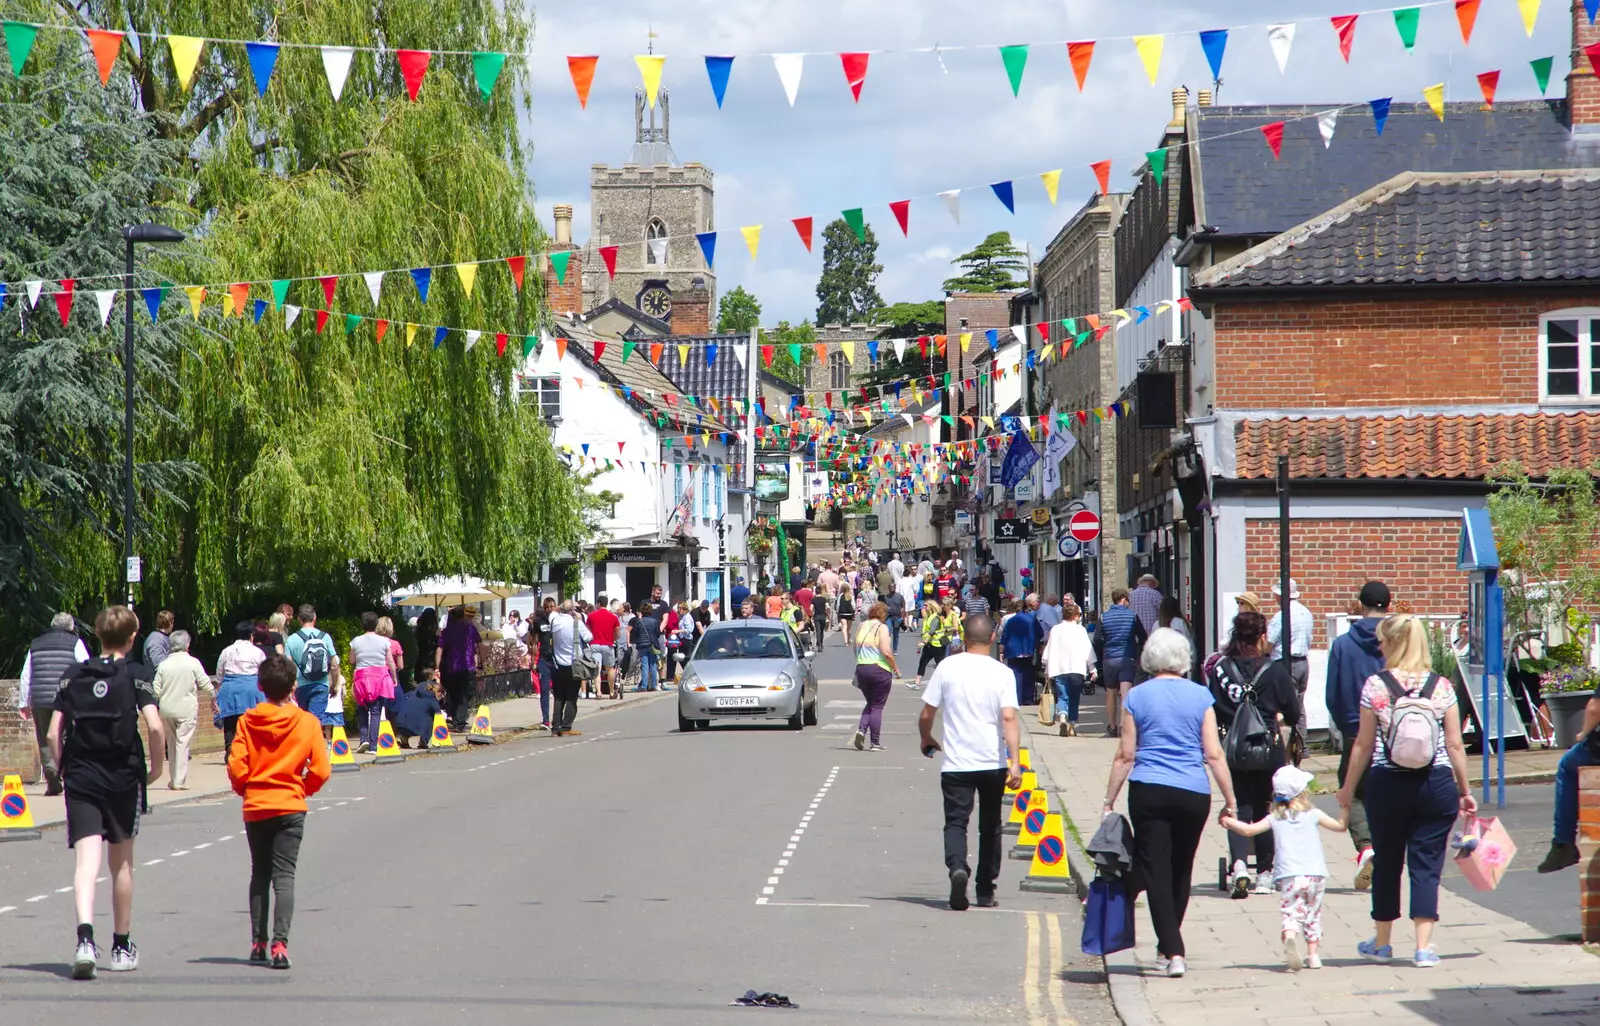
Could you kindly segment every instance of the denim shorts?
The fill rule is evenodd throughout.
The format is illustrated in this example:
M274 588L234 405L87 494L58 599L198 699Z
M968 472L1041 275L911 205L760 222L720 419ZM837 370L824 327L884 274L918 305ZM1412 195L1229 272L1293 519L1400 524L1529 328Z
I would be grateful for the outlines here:
M295 694L296 701L300 708L317 718L319 722L326 723L330 691L328 683L299 685L296 689ZM342 724L342 710L340 710L341 718Z

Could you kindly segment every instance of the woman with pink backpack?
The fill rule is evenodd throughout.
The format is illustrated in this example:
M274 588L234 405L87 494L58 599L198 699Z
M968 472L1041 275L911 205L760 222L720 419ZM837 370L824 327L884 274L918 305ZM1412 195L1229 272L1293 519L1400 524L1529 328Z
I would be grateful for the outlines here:
M1421 621L1405 613L1384 619L1376 630L1386 669L1368 678L1361 691L1361 718L1346 780L1338 795L1339 806L1348 811L1357 784L1365 772L1371 775L1364 792L1373 845L1372 912L1376 936L1357 945L1360 954L1371 961L1386 962L1392 960L1392 927L1400 915L1400 879L1403 866L1410 874L1410 914L1415 930L1414 965L1425 969L1440 962L1431 940L1438 917L1438 894L1452 825L1459 815L1474 816L1477 806L1471 795L1457 701L1452 681L1433 673L1426 629Z

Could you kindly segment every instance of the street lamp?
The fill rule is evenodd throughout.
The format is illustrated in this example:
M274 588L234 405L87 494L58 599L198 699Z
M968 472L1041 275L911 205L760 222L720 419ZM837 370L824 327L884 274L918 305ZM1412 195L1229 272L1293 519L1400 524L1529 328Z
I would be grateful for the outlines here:
M165 244L185 242L185 235L176 229L148 222L124 227L121 233L126 243L126 258L124 282L125 319L124 372L124 535L125 577L127 589L127 606L133 606L132 583L143 574L136 573L134 560L135 534L134 507L134 391L135 375L133 329L134 325L134 252L136 243Z

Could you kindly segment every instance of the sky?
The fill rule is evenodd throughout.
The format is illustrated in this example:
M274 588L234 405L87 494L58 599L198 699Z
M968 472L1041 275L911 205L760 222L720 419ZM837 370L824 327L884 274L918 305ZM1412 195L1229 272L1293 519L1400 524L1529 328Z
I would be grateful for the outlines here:
M1113 2L1102 0L610 0L592 4L533 4L532 108L524 120L538 214L548 229L553 204L574 205L576 242L590 236L589 169L592 163L622 164L630 154L638 73L631 55L643 53L652 27L672 102L672 144L680 161L700 161L715 172L719 294L742 285L761 301L765 325L814 317L823 225L845 208L862 206L879 239L880 293L887 303L941 298L940 283L955 272L949 261L993 231L1007 230L1035 259L1096 189L1089 163L1111 158L1113 191L1129 189L1144 152L1157 146L1171 113L1171 89L1213 86L1198 31L1230 28L1218 102L1348 105L1383 96L1420 102L1423 88L1444 81L1447 100L1481 100L1476 74L1500 68L1500 101L1538 96L1529 60L1555 55L1550 96L1562 95L1570 45L1568 0L1543 0L1532 39L1525 34L1517 0L1483 0L1470 45L1464 46L1452 3L1423 6L1415 50L1407 54L1388 11L1364 13L1357 23L1351 61L1342 62L1329 16L1360 12L1360 4L1298 0L1270 5L1240 0ZM580 110L567 69L565 54L600 55L588 108ZM791 110L770 54L808 52L796 103ZM707 53L736 55L723 109L717 109L702 59ZM1158 79L1152 87L1129 37L1167 33ZM837 53L874 52L859 104L852 100ZM1011 93L997 47L1032 44L1019 96ZM1267 38L1266 23L1298 22L1286 72L1280 75ZM1076 86L1064 41L1099 40L1084 90ZM816 218L816 252L807 254L788 221L804 214ZM764 225L759 257L752 263L736 229ZM1015 180L1015 216L994 199L987 184ZM1051 206L1037 174L1062 168L1058 205ZM903 237L887 204L911 198L909 235ZM963 188L959 226L935 194ZM1316 132L1309 121L1289 125L1288 132Z

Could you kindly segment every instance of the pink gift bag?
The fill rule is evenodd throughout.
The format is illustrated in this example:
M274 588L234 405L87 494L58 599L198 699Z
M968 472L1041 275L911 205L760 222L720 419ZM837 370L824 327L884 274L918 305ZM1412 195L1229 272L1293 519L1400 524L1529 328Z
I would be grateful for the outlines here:
M1499 819L1491 818L1475 818L1466 826L1465 839L1470 841L1475 834L1477 844L1458 853L1455 864L1477 891L1495 890L1518 849Z

